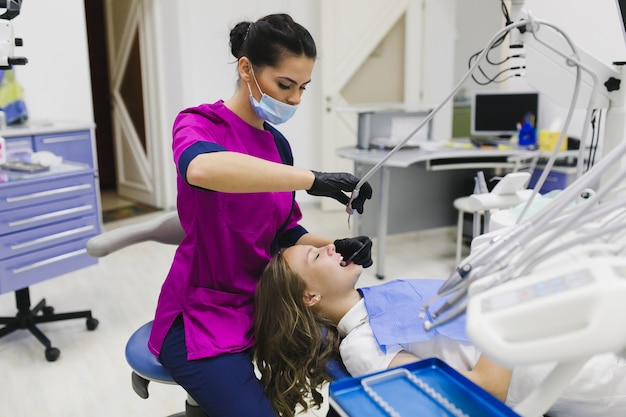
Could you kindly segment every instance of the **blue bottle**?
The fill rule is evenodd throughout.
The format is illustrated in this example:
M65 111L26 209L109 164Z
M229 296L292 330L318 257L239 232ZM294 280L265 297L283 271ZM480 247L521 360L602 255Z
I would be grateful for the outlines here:
M518 136L518 145L521 147L527 147L531 148L536 147L537 142L536 137L536 132L532 122L533 117L531 115L527 115L524 119L524 121L519 131Z

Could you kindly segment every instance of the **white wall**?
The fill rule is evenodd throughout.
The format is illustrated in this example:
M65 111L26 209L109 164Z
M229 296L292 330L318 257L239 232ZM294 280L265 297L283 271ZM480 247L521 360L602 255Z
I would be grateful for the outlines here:
M451 92L453 88L457 83L454 77L454 22L456 14L457 0L427 0L425 4L424 27L424 43L422 51L423 68L422 81L423 104L429 108L436 108ZM433 139L438 140L446 140L452 136L452 110L453 104L451 100L440 110L433 120Z
M455 84L465 75L468 70L468 62L470 57L484 48L487 43L498 30L504 27L504 19L500 5L500 0L457 0L456 19L454 74ZM474 83L470 80L463 85L469 91L476 90L481 88L478 84Z
M30 120L72 120L82 122L94 122L93 110L84 6L83 0L27 0L22 3L21 13L11 21L14 27L15 36L23 38L24 46L15 49L16 56L24 56L29 60L27 65L14 67L15 74L24 91L25 100Z
M626 44L621 24L621 16L618 15L617 0L525 0L525 7L536 17L556 24L563 29L577 46L592 54L597 58L608 64L614 61L626 61Z
M607 65L613 62L626 60L626 43L616 0L526 0L524 8L537 18L553 23L566 33L576 47L583 50ZM542 118L539 128L549 128L559 125L565 120L567 109L557 104L552 98L544 96L540 102ZM570 131L570 136L580 137L582 133L585 111L581 109L576 111ZM540 71L543 69L529 68L528 71ZM569 96L561 99L569 103Z

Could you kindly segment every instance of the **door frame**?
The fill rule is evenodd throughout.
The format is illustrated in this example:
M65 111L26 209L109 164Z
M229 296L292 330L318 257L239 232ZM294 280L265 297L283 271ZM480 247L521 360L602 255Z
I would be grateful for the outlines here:
M168 147L164 141L170 136L169 129L165 124L163 91L165 85L162 81L162 72L159 64L162 60L158 46L161 42L158 27L158 8L153 0L104 0L104 4L108 51L110 87L110 100L115 148L115 155L117 179L117 191L120 196L159 208L169 208L172 204L169 190L172 180L167 177L172 174L171 169L163 169L164 162L171 160ZM122 81L122 73L132 45L132 39L136 30L138 38L140 57L142 88L142 96L145 136L145 151L134 130L132 123L122 106L123 101L117 91ZM117 34L120 40L119 45L115 44L112 6L115 1L130 2L128 6L129 12L121 33ZM133 171L134 179L126 173Z

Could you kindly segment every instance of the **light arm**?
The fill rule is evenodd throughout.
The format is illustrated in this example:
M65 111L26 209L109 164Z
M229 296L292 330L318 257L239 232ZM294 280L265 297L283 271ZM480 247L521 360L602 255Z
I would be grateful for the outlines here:
M151 220L114 229L89 239L87 243L87 252L94 257L104 257L116 251L135 244L150 240L166 244L178 245L183 239L185 234L180 223L177 211L173 211Z

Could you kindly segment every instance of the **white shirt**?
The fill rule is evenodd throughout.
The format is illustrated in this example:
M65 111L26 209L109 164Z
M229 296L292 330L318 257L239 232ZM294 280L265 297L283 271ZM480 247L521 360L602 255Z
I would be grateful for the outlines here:
M442 360L455 369L471 370L479 359L480 353L473 345L463 344L443 336L439 336L435 339L424 342L405 344L387 345L386 352L382 351L375 338L367 317L367 312L363 298L338 322L338 328L340 335L343 339L340 345L340 354L348 372L353 376L358 376L387 369L390 363L397 353L403 350L414 354L422 359L436 357Z

